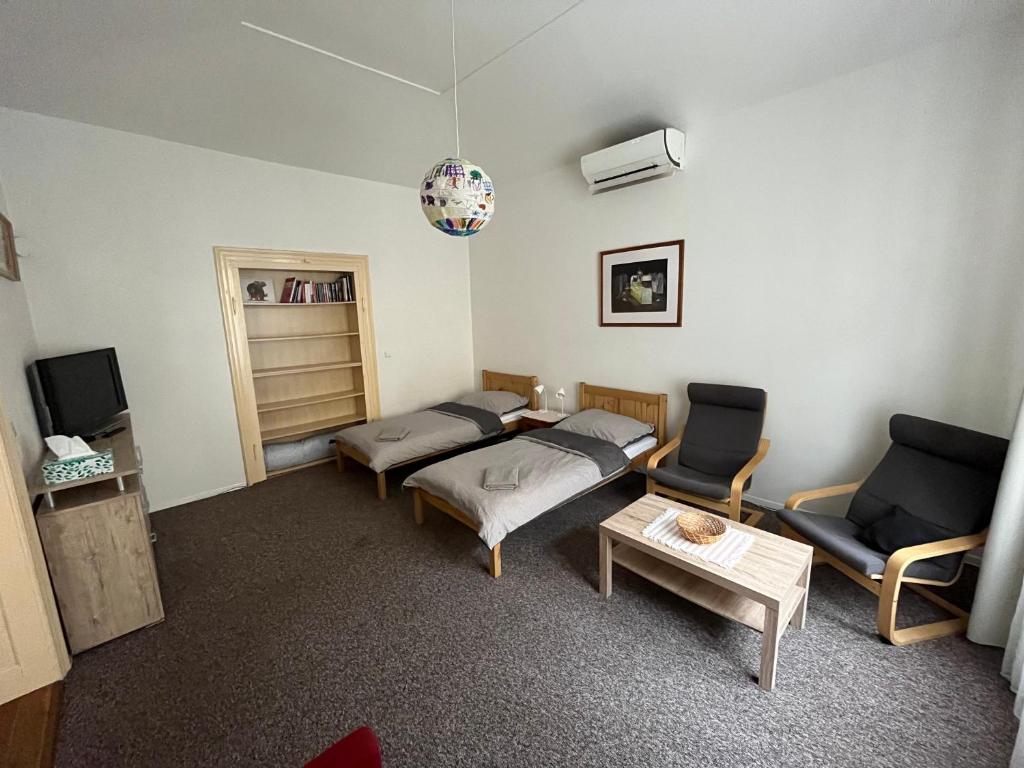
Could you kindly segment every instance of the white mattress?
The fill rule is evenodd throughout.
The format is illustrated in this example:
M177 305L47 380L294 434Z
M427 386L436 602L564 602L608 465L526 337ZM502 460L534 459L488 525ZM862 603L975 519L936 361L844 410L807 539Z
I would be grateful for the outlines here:
M623 451L630 460L647 450L657 445L657 440L652 434L626 446Z
M529 409L525 407L523 407L501 415L500 419L503 424L507 424L518 419L521 415Z

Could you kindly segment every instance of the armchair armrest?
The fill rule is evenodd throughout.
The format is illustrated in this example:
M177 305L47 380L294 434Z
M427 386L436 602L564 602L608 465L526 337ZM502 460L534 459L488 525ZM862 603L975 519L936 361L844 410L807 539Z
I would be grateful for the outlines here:
M736 499L742 496L744 485L755 469L764 459L770 447L770 440L766 438L760 438L757 450L754 455L739 471L734 477L731 484L730 493L730 499Z
M862 480L844 484L797 492L791 495L786 501L784 506L788 509L796 509L803 503L807 501L818 499L844 495L855 493L863 483L865 481Z
M917 561L954 553L970 551L986 542L988 529L980 533L952 538L924 544L902 548L892 553L887 561L883 577L883 583L900 578L907 567Z
M647 471L649 472L657 467L661 460L675 449L681 445L682 435L682 428L678 434L650 456L647 465Z
M889 556L882 576L876 625L879 633L895 645L901 645L962 632L967 628L968 612L931 591L909 584L919 594L954 616L952 619L896 630L896 619L899 597L907 568L916 561L970 550L984 543L987 538L987 530L977 534L957 537L899 549ZM941 586L953 582L924 581L925 584Z

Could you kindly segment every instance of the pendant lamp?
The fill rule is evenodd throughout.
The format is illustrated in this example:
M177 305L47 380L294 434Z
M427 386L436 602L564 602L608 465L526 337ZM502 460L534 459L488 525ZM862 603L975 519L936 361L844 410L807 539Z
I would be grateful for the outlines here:
M456 146L455 157L449 157L434 164L424 177L420 187L420 199L422 211L432 226L450 236L471 236L480 231L492 219L494 208L494 191L492 182L483 169L461 158L458 113L458 84L455 47L455 23L454 0L451 0L452 50L454 85L454 103Z

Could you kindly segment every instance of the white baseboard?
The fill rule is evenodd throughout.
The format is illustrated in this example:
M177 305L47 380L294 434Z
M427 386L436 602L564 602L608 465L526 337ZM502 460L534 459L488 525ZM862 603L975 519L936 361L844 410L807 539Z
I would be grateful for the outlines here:
M173 502L157 508L152 508L149 513L151 513L202 500L226 493L238 490L247 487L244 483L239 483L217 489L206 491L196 494L178 499Z

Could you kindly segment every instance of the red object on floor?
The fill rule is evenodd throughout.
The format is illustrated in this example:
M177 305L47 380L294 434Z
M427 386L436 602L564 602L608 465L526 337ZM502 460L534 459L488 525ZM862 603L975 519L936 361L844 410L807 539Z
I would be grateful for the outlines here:
M374 733L369 727L363 726L351 733L305 765L305 768L381 768L382 764L378 741Z

